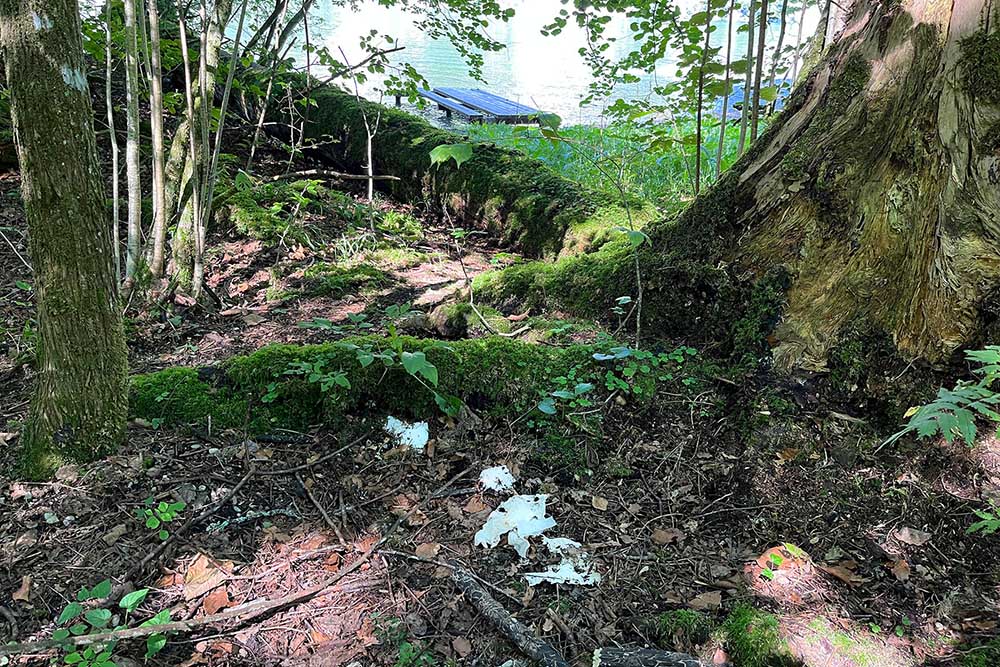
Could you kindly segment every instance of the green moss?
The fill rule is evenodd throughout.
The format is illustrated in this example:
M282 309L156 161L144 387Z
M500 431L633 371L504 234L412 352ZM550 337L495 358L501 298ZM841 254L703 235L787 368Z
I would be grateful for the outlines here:
M385 233L401 237L407 241L413 242L422 240L424 237L422 225L419 220L411 215L394 210L390 210L381 214L376 222L376 229Z
M985 644L979 644L962 648L961 667L994 667L1000 663L1000 638L996 638Z
M133 378L130 409L135 416L176 424L202 423L210 416L219 427L243 426L248 412L252 417L247 425L252 432L280 426L299 428L322 422L336 422L345 414L362 407L414 418L426 418L438 413L433 395L397 366L387 369L378 363L362 368L357 359L356 346L384 349L387 340L376 337L362 337L316 346L273 345L246 356L233 358L217 369L175 368ZM489 416L519 416L536 404L539 393L550 388L550 379L576 364L592 364L593 348L584 346L568 349L532 345L499 338L456 341L446 346L439 342L406 337L401 340L408 351L422 351L439 372L439 391L459 397L481 414ZM352 388L336 387L324 394L317 385L286 373L295 362L323 360L326 371L343 370Z
M685 649L703 644L708 640L713 628L713 623L708 617L699 612L686 609L678 609L665 612L656 617L654 625L655 632L662 646L671 649Z
M742 367L755 368L770 359L770 347L768 337L779 322L785 303L785 295L792 280L785 269L776 269L754 284L750 292L749 300L740 317L735 320L731 330L732 357L735 364Z
M772 615L758 611L751 607L742 605L735 608L729 615L723 624L726 640L726 646L734 664L743 667L790 667L796 663L790 657L786 644L780 635L778 619Z
M368 264L360 264L355 266L345 267L322 262L310 266L304 273L307 284L306 291L311 294L338 297L348 293L355 293L366 288L376 288L390 281L389 273Z
M984 29L964 38L961 43L963 83L967 92L976 98L995 104L1000 104L1000 32L987 33Z

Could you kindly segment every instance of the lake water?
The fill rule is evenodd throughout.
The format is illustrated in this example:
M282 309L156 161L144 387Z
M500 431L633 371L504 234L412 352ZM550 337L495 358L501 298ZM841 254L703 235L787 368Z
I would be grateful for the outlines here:
M360 61L364 53L358 46L358 37L374 29L397 38L406 49L390 56L392 64L411 63L433 87L480 87L520 103L558 114L568 123L599 124L606 101L581 108L580 102L586 95L592 78L589 68L577 51L585 42L584 30L571 23L559 36L543 36L540 31L542 26L550 22L564 5L558 0L510 0L503 4L516 10L510 22L494 22L487 28L489 35L508 47L498 52L486 53L483 71L486 84L470 77L463 60L449 41L430 38L414 25L414 16L401 9L382 7L374 0L360 2L356 11L340 7L333 9L329 3L317 3L317 20L311 30L315 42L324 44L333 54L342 47L351 62ZM667 82L676 76L676 53L669 53L654 73L642 76L639 83L618 86L615 96L627 99L648 99L654 86ZM621 38L612 48L611 56L622 56L631 49L627 18L619 15L608 25L606 34ZM360 91L367 97L379 100L381 80L367 81ZM734 32L734 60L746 52L746 33ZM807 36L812 34L818 21L818 11L814 8L807 12L804 28ZM797 17L790 10L785 45L795 42ZM713 46L723 44L726 38L726 20L721 20L712 36ZM688 16L703 8L703 1L677 0ZM777 41L778 27L776 17L769 26L768 45ZM424 112L437 122L443 121L443 114L434 109ZM746 18L741 16L737 21L742 25Z

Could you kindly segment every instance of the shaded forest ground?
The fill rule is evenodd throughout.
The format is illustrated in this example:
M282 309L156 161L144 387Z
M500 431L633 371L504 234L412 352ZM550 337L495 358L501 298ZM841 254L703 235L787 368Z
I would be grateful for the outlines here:
M1000 441L987 436L973 449L909 440L878 450L892 425L868 422L861 407L832 399L831 380L849 389L859 370L836 377L773 378L765 371L731 377L725 361L703 351L685 359L651 399L612 393L598 420L545 420L538 414L428 419L430 447L416 452L386 433L383 413L353 413L337 426L259 434L202 423L174 425L147 416L132 421L123 451L87 466L64 466L49 483L3 478L0 500L0 639L44 637L75 590L111 576L117 587L154 589L139 611L146 617L171 607L174 618L192 618L300 590L349 565L398 518L425 500L367 565L313 600L244 626L216 626L172 638L153 664L257 665L272 664L497 665L518 655L461 597L442 562L454 558L485 581L504 606L568 656L588 664L591 649L614 644L660 646L751 666L783 663L782 642L809 666L998 664L997 649L975 648L995 635L1000 597L1000 544L995 536L968 536L974 510L1000 493ZM487 336L487 326L466 312L434 308L461 293L469 277L520 259L483 235L462 236L425 212L383 200L371 211L353 191L322 190L300 202L307 185L265 187L261 181L286 169L282 154L269 149L237 213L215 223L210 240L209 285L222 304L203 309L180 297L127 311L132 368L138 373L179 365L203 368L272 343L317 343L355 332L385 333L385 307L410 302L420 312L399 323L409 334L446 339ZM32 329L31 280L17 173L0 176L0 224L9 242L1 242L0 442L11 470L29 394ZM517 493L547 493L556 534L582 542L603 579L598 586L526 586L523 576L552 560L538 544L523 564L509 547L475 548L472 537L504 497L476 483L481 470L501 463L515 472ZM536 345L610 344L614 333L596 324L504 304L484 311L489 328ZM186 502L178 523L221 505L157 555L158 538L134 513L148 499ZM121 645L119 665L142 658L143 646ZM46 654L18 656L12 664L44 664ZM285 216L256 215L281 199ZM657 351L684 347L658 342Z

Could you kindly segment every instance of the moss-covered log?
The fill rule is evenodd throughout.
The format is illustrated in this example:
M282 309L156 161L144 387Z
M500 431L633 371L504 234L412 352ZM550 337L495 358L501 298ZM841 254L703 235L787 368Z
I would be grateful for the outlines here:
M320 345L304 346L275 345L211 368L173 368L133 378L130 409L135 416L177 424L204 423L210 415L214 428L245 427L257 433L279 427L300 428L319 423L335 423L346 414L376 411L423 419L439 413L433 394L397 365L387 369L378 361L364 368L358 363L356 346L379 348L387 344L383 338L367 337ZM566 373L574 365L593 366L592 349L584 345L568 349L527 344L500 338L455 341L446 346L437 341L404 337L402 343L408 352L422 351L439 372L439 392L458 397L480 414L515 417L535 406L541 393L554 389L553 378ZM319 384L285 372L298 362L314 363L321 360L327 372L343 371L351 387L336 386L323 393Z
M744 322L752 286L766 276L787 275L783 314L770 338L777 366L824 369L830 348L852 331L874 332L889 338L903 357L943 361L959 347L978 344L984 336L997 333L994 302L1000 285L1000 100L1000 8L981 0L959 3L948 0L855 1L843 32L779 117L748 155L676 220L648 229L654 245L643 252L647 330L717 337L716 325L728 336L740 329ZM630 265L608 247L597 257L577 258L549 270L559 275L560 286L547 285L546 294L568 293L578 283L594 289L584 306L607 309L615 297L635 289ZM511 284L528 272L521 267L491 281Z
M457 168L454 162L432 166L429 152L437 146L468 142L466 137L434 127L424 119L401 110L361 99L332 85L315 87L309 93L314 103L306 130L306 138L316 142L315 152L345 171L364 174L368 147L364 118L378 119L378 131L372 145L375 173L400 177L385 186L394 197L402 201L427 203L434 211L446 211L454 222L463 226L487 230L503 243L534 257L557 254L579 248L579 235L566 237L572 228L624 226L626 217L618 200L587 189L561 176L539 161L520 152L486 144L476 144L472 158ZM651 218L651 208L638 201L629 204ZM269 125L271 132L282 132L281 124Z

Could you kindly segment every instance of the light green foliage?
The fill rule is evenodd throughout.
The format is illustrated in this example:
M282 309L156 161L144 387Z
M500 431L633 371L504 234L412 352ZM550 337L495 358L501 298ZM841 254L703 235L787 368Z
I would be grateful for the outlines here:
M375 224L377 230L388 234L400 237L406 241L413 242L422 240L424 236L421 222L411 215L390 209L379 215Z
M985 535L990 535L996 533L1000 528L1000 508L994 501L991 505L991 511L983 510L976 510L975 513L980 520L976 522L969 527L967 532L971 534L978 533Z
M560 132L578 148L596 156L612 156L623 163L624 169L621 176L629 192L671 210L678 210L694 193L689 170L693 156L684 156L680 142L669 144L662 141L652 146L653 137L636 122L624 119L604 128L591 126L566 126ZM475 141L519 150L545 164L561 175L594 190L617 197L618 193L614 180L588 160L581 157L569 144L547 140L539 129L499 124L475 124L468 127L469 138ZM727 127L726 144L723 160L723 169L727 169L737 160L738 125L732 124ZM685 118L665 127L671 136L683 137L693 132L694 122ZM703 150L714 159L718 142L718 132L711 132L705 138Z
M187 505L182 501L170 503L164 501L156 502L152 496L144 500L145 507L135 509L136 515L148 529L156 530L159 538L164 541L170 536L164 524L170 524Z
M461 144L443 144L436 147L430 152L430 156L432 165L436 165L448 162L448 160L454 160L457 168L460 168L464 162L468 161L473 156L473 147L471 144L463 143Z
M933 402L913 409L908 413L910 420L906 427L891 437L886 443L892 442L909 433L915 433L921 438L933 437L939 434L949 443L960 437L970 446L974 444L977 433L977 419L984 418L1000 423L1000 415L995 408L1000 402L1000 395L991 388L1000 373L1000 346L992 345L982 350L965 352L967 359L982 365L974 372L981 377L977 382L959 381L952 390L943 387L939 389L937 397Z
M114 618L112 611L104 606L96 607L91 603L98 603L111 596L111 579L105 579L90 589L83 587L77 593L76 600L66 605L56 620L57 629L53 632L52 639L63 644L59 647L62 654L59 663L81 667L114 667L113 654L117 641L99 642L83 646L76 646L67 640L72 637L122 630L128 627L129 618L148 595L149 589L140 589L127 594L120 599L118 606L125 614L120 624L112 628L111 623ZM147 657L151 657L161 649L166 642L166 636L156 633L149 640L162 641L154 652L147 652ZM158 615L165 615L169 622L169 610ZM148 621L144 625L154 624Z

